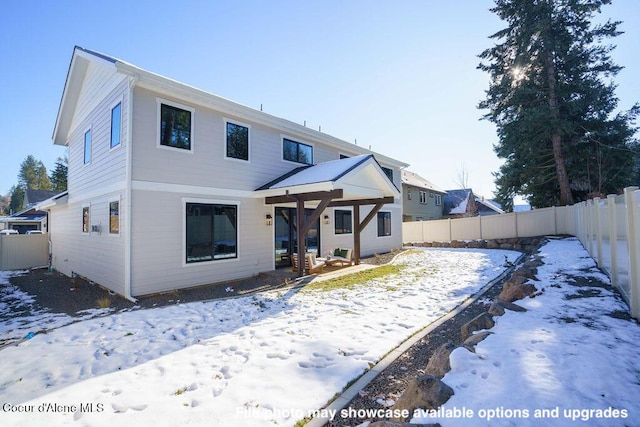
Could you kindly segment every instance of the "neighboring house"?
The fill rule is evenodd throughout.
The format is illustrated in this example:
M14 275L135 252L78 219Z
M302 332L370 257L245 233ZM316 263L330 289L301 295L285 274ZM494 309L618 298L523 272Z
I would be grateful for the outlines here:
M458 218L476 216L478 215L478 209L472 189L459 189L457 190L447 190L445 195L443 198L443 217L448 218Z
M53 134L53 144L69 146L68 191L38 205L49 211L51 220L50 234L53 268L67 275L79 274L132 300L136 296L249 277L290 263L291 254L312 251L322 255L336 247L354 248L356 261L362 256L389 251L402 246L400 171L406 164L286 120L256 110L150 72L107 55L78 47L74 49ZM305 236L304 245L297 245L297 235Z
M410 221L433 220L442 218L443 214L443 197L447 193L420 176L412 172L402 169L401 173L403 201L402 203L403 215L403 221Z
M9 216L0 219L0 229L4 228L17 230L21 234L25 234L29 231L34 230L38 230L47 231L48 216L47 212L41 211L35 208L38 203L54 196L56 192L45 190L40 190L26 189L25 196L23 204L26 208Z
M482 216L502 214L505 213L502 209L499 203L495 201L487 199L483 197L476 196L475 200L478 212L478 215Z

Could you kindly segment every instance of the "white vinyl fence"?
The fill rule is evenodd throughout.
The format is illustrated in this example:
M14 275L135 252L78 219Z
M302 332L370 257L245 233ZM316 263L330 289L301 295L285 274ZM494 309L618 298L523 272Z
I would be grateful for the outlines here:
M602 269L608 274L614 286L618 288L630 306L632 316L640 320L640 190L636 187L628 187L622 195L609 195L606 200L598 198L566 207L553 207L516 213L467 218L403 223L403 243L428 242L442 242L456 240L500 239L530 237L548 235L575 235Z
M0 271L7 270L19 270L47 266L49 262L48 234L33 234L31 235L0 235Z

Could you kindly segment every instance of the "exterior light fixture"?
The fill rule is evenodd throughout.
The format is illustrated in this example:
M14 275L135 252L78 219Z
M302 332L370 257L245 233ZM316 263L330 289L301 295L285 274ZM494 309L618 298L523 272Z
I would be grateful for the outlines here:
M273 221L272 215L268 213L265 216L265 225L270 226L272 225Z
M324 218L324 224L329 224L330 219L329 215L324 215L323 220Z

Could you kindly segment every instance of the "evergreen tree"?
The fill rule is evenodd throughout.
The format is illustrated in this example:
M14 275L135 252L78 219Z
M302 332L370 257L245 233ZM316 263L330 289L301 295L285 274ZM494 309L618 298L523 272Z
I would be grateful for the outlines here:
M60 157L57 160L55 164L55 169L51 172L50 179L52 190L60 192L65 191L67 188L68 161L66 156L64 158Z
M19 186L24 190L28 189L45 190L51 190L51 183L47 174L46 168L42 162L36 159L30 154L22 163L20 169L18 178Z
M614 115L618 100L614 95L615 85L612 80L622 67L613 64L609 55L613 47L601 43L620 34L617 28L620 23L608 21L601 25L592 25L591 20L609 0L495 0L496 6L490 10L507 23L507 28L491 36L498 43L482 53L479 68L489 73L492 78L486 98L478 107L490 111L483 117L497 124L499 141L493 149L505 162L494 176L498 191L497 198L505 207L512 208L512 199L517 194L525 196L534 208L557 204L567 205L591 196L617 192L634 182L639 152L633 123L640 110L638 104L629 111Z
M24 203L25 192L23 188L19 186L13 186L10 191L10 195L9 214L12 214L20 211L23 209Z

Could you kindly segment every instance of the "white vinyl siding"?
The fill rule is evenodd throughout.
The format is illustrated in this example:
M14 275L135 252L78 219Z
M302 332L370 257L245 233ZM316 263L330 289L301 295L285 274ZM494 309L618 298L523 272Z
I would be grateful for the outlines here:
M193 139L193 156L180 155L183 150L157 149L157 102L158 94L140 87L136 87L133 120L136 124L133 129L133 160L134 167L132 171L134 181L165 183L249 191L253 192L257 188L301 165L287 161L282 161L282 135L281 130L250 122L245 118L237 118L222 114L210 109L198 106L194 106ZM236 123L249 128L250 146L250 161L231 161L225 156L226 134L226 122ZM310 140L313 145L313 155L315 163L337 159L337 150ZM180 105L186 104L163 95L162 99ZM304 141L294 135L288 138Z
M93 281L120 294L124 294L124 239L114 238L109 233L108 225L109 221L109 201L120 200L120 216L124 215L125 203L126 199L124 194L111 194L92 199L83 206L90 206L89 229L94 225L98 225L100 231L83 234L81 229L83 203L73 203L53 208L50 213L52 227L49 231L53 252L52 262L55 269L68 276L74 273ZM125 224L121 221L119 226L122 233L124 230Z
M191 194L185 198L183 194L170 192L134 190L133 199L136 203L133 209L134 223L132 229L132 292L134 296L156 293L178 288L189 287L250 277L259 273L272 270L274 265L273 244L273 227L265 225L265 212L264 201L259 199L243 199L220 197L207 197L197 194ZM185 264L185 230L179 225L183 217L186 200L216 204L238 204L237 216L238 230L237 258L230 260Z

